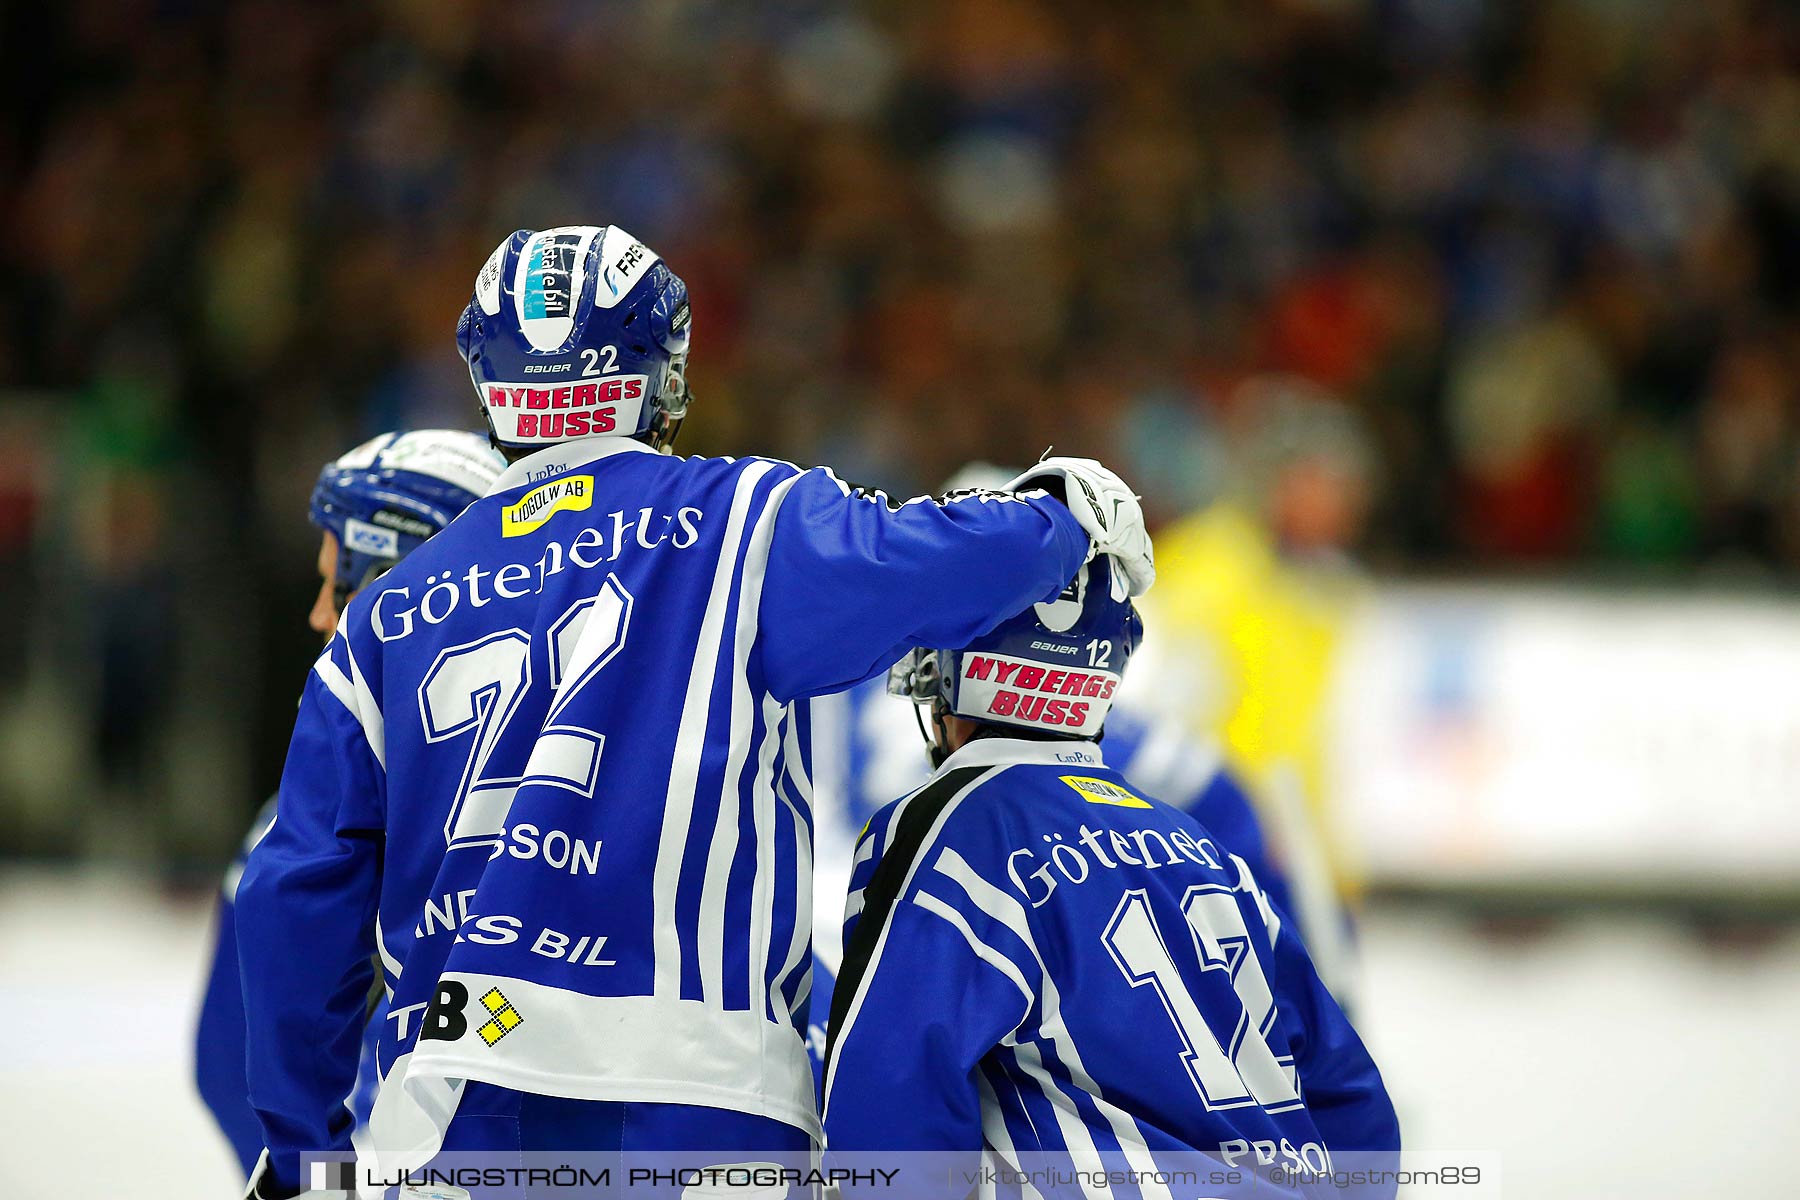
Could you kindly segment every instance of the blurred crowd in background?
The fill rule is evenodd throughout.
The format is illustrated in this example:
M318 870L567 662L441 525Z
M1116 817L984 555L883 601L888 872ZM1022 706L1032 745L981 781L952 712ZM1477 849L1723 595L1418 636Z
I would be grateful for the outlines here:
M68 0L6 7L0 195L0 595L27 634L0 655L0 678L28 679L2 729L34 758L9 779L84 777L119 794L206 792L205 768L169 766L169 728L187 729L195 762L234 746L220 778L274 780L307 650L312 545L304 498L321 463L387 427L479 424L452 335L477 267L513 228L620 223L661 252L694 290L696 400L681 450L782 455L906 494L934 488L967 458L1025 462L1049 446L1115 463L1165 521L1227 496L1264 515L1293 550L1347 553L1383 569L1725 576L1792 583L1800 549L1800 9L1770 0L1271 0L1267 3L960 0L858 3ZM193 844L214 846L256 803L249 793L226 821L189 799ZM69 704L93 712L91 746L52 726ZM89 664L69 679L31 670L47 660Z

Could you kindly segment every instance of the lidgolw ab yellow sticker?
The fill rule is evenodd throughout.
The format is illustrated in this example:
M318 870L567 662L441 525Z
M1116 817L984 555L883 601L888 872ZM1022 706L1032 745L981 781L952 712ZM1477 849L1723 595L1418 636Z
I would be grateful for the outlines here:
M526 493L514 504L504 507L502 511L502 537L522 536L538 529L557 512L588 510L593 499L593 477L589 475L573 475L554 480Z
M1113 805L1123 807L1147 809L1153 805L1116 784L1106 780L1091 777L1071 776L1061 776L1061 781L1071 787L1089 803Z

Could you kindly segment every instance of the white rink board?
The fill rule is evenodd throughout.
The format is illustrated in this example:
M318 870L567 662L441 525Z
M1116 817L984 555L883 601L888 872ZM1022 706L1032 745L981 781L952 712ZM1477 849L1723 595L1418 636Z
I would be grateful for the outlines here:
M1388 587L1381 588L1346 640L1333 710L1331 770L1347 832L1354 836L1372 879L1418 883L1638 883L1707 890L1763 885L1792 887L1800 875L1800 602L1587 593L1518 587Z

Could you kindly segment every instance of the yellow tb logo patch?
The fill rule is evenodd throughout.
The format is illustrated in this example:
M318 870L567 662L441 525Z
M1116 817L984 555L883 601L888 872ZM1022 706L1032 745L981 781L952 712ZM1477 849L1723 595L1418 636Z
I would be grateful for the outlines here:
M487 1045L492 1046L513 1029L522 1023L522 1018L513 1006L498 989L494 988L483 995L480 1002L491 1014L491 1018L477 1029L477 1033Z
M1132 808L1149 809L1152 805L1116 784L1106 780L1091 777L1071 776L1061 776L1061 780L1083 797L1086 802Z
M593 495L593 476L577 475L558 479L527 492L515 503L502 509L502 537L516 537L535 531L558 512L587 510L591 506Z

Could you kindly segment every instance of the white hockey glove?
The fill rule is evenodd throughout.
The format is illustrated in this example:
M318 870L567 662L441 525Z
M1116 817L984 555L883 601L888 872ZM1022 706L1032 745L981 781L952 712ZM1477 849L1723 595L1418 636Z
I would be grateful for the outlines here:
M1023 491L1052 478L1061 479L1062 499L1090 538L1094 552L1107 554L1115 560L1115 570L1111 573L1113 599L1120 600L1145 593L1155 580L1153 550L1137 495L1116 474L1093 459L1050 456L1006 484L1006 490Z

